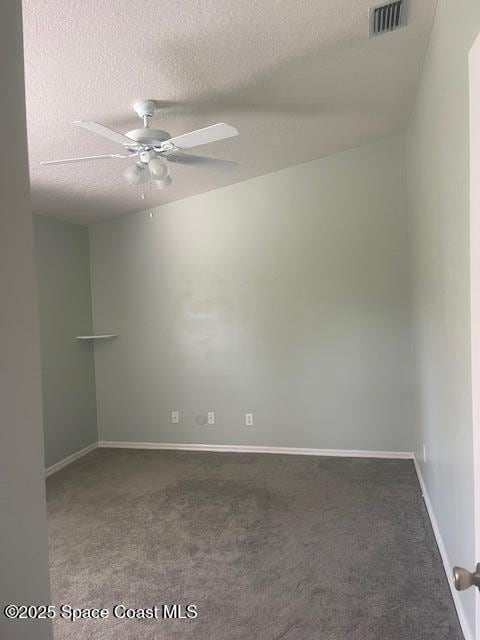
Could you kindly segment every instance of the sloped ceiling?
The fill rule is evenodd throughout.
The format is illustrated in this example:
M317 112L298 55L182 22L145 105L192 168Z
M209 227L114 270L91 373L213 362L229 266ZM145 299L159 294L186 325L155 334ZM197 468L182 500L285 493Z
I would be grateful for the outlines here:
M34 212L77 222L87 223L175 200L351 148L404 130L415 95L434 14L435 0L408 0L408 26L386 35L369 39L368 9L376 0L176 0L112 0L104 1L24 0L24 29L28 132ZM161 105L152 124L175 135L224 120L238 128L241 136L199 148L198 153L238 161L240 168L228 176L193 167L173 166L174 184L161 192L126 185L121 173L127 161L119 159L41 168L39 161L66 157L123 152L121 147L71 125L73 120L96 120L122 132L142 126L131 106L137 99L152 98Z

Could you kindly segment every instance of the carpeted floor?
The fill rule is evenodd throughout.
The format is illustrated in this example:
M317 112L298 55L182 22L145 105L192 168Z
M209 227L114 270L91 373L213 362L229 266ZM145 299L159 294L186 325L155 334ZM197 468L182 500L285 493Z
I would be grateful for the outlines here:
M411 461L330 458L245 454L118 450L96 450L47 480L53 604L109 608L108 620L54 620L55 640L434 640L460 640L462 636ZM138 609L166 604L197 605L197 619L119 620L112 618L112 607L118 603Z

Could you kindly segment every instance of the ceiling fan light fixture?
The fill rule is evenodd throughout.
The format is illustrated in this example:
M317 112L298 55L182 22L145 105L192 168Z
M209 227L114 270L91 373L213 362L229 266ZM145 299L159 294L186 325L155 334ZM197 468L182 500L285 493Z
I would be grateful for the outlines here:
M161 159L157 157L151 158L148 164L150 171L152 175L155 179L161 179L168 174L168 169L166 163Z
M172 179L171 177L168 173L164 178L160 179L153 179L156 189L160 190L165 188L171 185L172 183Z
M149 177L149 173L145 164L137 162L132 165L128 166L123 172L123 176L130 185L134 186L142 184L148 181Z
M160 158L156 157L151 159L148 164L152 178L154 182L157 189L162 189L168 187L172 183L172 179L169 173L168 165Z

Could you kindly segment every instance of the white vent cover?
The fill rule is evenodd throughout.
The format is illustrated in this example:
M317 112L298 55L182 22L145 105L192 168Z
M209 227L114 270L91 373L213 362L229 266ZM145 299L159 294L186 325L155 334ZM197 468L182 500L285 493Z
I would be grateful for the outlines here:
M404 24L405 13L404 0L395 0L370 8L370 37L375 36L398 29L400 27Z

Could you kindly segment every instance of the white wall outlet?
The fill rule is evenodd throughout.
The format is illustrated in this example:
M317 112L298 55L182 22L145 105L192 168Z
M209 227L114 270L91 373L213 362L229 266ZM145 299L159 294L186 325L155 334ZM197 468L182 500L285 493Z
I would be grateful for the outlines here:
M177 411L172 411L170 414L170 422L173 424L178 424L179 422L179 412Z
M423 462L425 463L427 462L427 458L426 447L425 443L423 443L423 449L422 447L423 455Z
M216 423L215 418L215 412L212 411L207 413L207 422L209 425L213 425Z
M245 416L245 422L246 426L254 426L254 422L253 413L246 413Z

